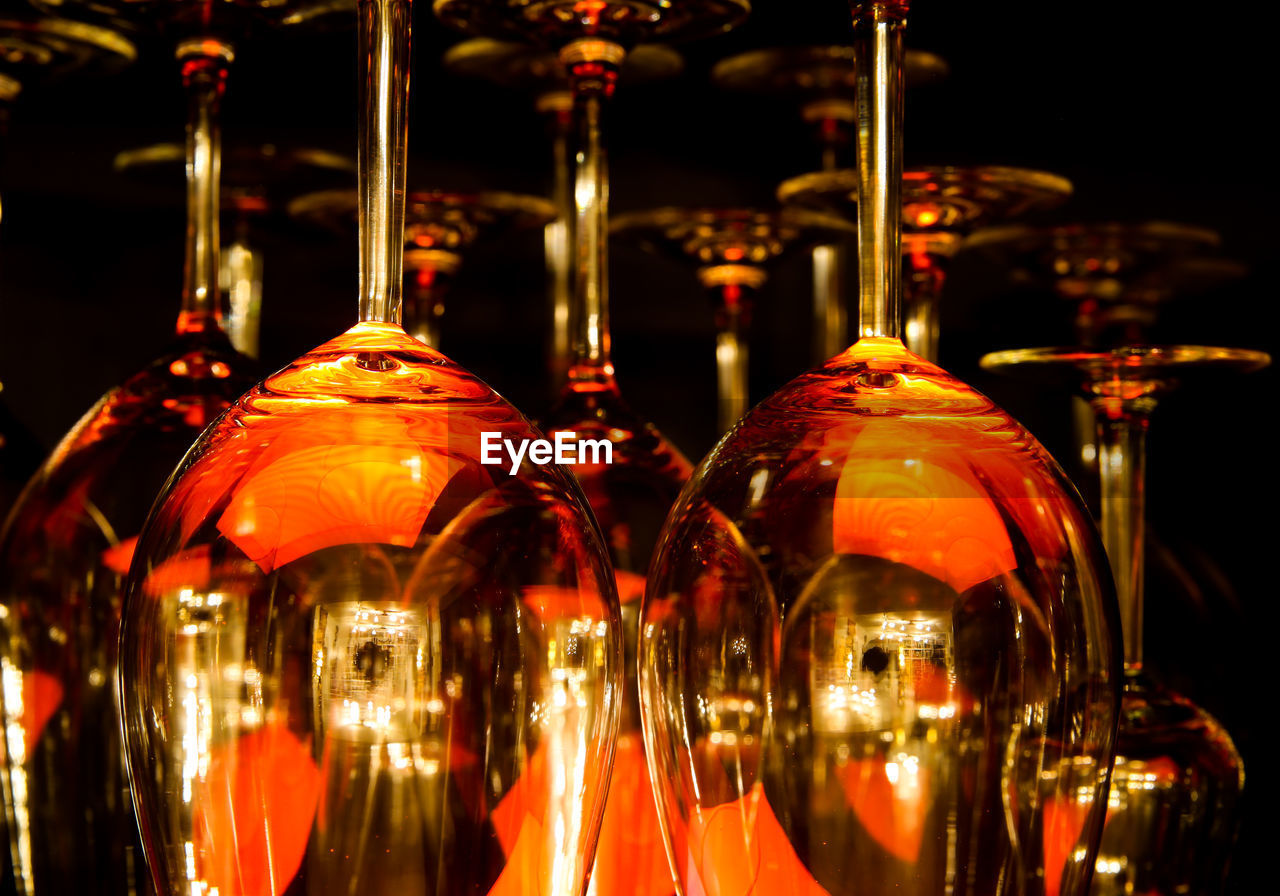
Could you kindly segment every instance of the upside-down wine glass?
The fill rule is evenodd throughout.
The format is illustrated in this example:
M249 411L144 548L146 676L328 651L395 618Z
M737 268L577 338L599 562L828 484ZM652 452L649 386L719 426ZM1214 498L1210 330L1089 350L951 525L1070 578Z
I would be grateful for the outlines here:
M753 50L719 61L711 71L712 80L721 88L768 96L798 107L803 121L812 127L820 153L822 172L841 169L855 130L855 87L854 48L850 46L798 46ZM848 344L847 300L850 276L846 247L840 244L817 246L812 251L814 289L813 298L813 363L819 364L843 350ZM948 64L935 54L907 48L903 58L903 83L908 87L938 82L948 75Z
M663 849L642 743L634 670L640 595L662 522L690 473L690 465L666 439L622 400L614 375L608 319L607 207L608 191L604 119L629 47L640 42L683 38L729 29L747 12L746 0L678 0L672 3L624 0L581 3L568 0L529 6L512 0L436 0L435 9L445 23L490 36L515 37L557 47L560 61L568 71L573 97L570 157L574 160L568 237L572 251L571 314L573 360L559 399L541 425L546 432L608 445L609 454L574 468L606 537L619 587L628 655L623 720L592 883L593 893L665 896L675 888Z
M134 61L136 54L133 44L116 30L59 18L43 16L27 9L21 12L7 10L0 14L0 143L5 139L10 107L18 101L24 83L34 78L42 80L76 71L94 74ZM0 520L7 516L25 481L39 465L43 452L33 436L12 417L0 396ZM17 890L9 836L16 826L15 821L27 824L25 794L13 794L8 774L0 772L0 789L5 807L0 817L0 893L9 894ZM3 669L0 707L20 698L25 684L28 694L44 680L10 671L0 662ZM0 740L0 769L7 771L12 750L7 738L9 731L20 737L23 728L14 729L8 716L4 721L6 736ZM15 642L8 618L0 618L0 638L10 646L0 648L0 657L8 656ZM122 842L114 839L103 848L120 848ZM0 611L9 610L9 603L0 599Z
M220 165L221 191L220 204L225 222L232 225L220 229L231 237L220 249L219 285L225 311L223 326L234 348L249 357L258 358L264 261L264 253L255 243L252 231L295 196L346 183L354 177L355 164L347 157L316 148L263 145L237 145L222 151ZM177 166L185 163L184 147L165 143L119 152L114 159L114 168L138 180L169 184Z
M551 387L558 392L567 377L573 360L571 318L573 251L569 241L569 225L575 208L572 187L573 171L569 151L573 121L573 97L569 74L554 50L527 42L478 37L463 41L446 51L443 61L446 68L457 75L483 79L501 87L521 90L533 95L537 111L545 117L551 138L553 178L551 196L558 214L545 228L544 250L548 276L549 310L552 324L548 352ZM644 44L629 50L620 69L620 78L629 85L674 77L684 69L681 54L662 44Z
M670 854L685 893L930 894L1026 893L1083 896L1101 827L1119 700L1120 668L1113 588L1098 534L1067 479L1029 433L982 395L905 349L900 340L901 50L907 3L874 0L853 5L858 73L860 338L852 347L755 406L703 461L667 521L642 606L640 675L645 738Z
M1143 667L1145 504L1145 450L1150 418L1160 398L1176 387L1180 379L1213 373L1256 370L1269 364L1271 358L1259 351L1189 345L1163 346L1134 345L1110 349L1020 349L989 354L980 361L984 368L1025 375L1038 373L1073 379L1097 417L1103 536L1113 569L1121 606L1125 662L1123 703L1107 813L1091 891L1094 896L1118 896L1135 893L1219 893L1222 889L1239 820L1239 803L1245 771L1229 735L1214 718L1183 696L1167 689Z
M531 448L512 464L501 447L536 440L535 429L492 389L400 328L410 18L408 0L360 0L360 322L253 387L199 439L156 501L134 558L121 637L120 681L128 762L148 860L162 896L225 894L581 893L586 886L619 717L622 651L616 594L600 534L571 475Z
M1073 187L1065 178L1042 171L996 166L972 167L929 167L904 171L902 195L904 321L903 340L909 350L933 363L938 363L940 318L939 305L949 261L970 233L993 222L1057 205L1070 196ZM857 220L858 171L843 169L810 173L785 181L777 191L781 203L831 212L852 221Z
M718 435L728 431L749 409L748 335L756 298L767 280L773 264L790 249L822 243L857 229L839 219L800 210L765 211L742 208L663 208L624 214L611 222L611 233L628 237L696 266L696 275L712 301L717 331L716 357L718 390Z
M475 192L411 191L406 198L402 327L409 335L436 349L440 349L441 325L446 308L445 301L452 281L463 264L468 250L478 241L511 230L548 226L556 215L552 202L535 196L496 191ZM290 214L296 219L308 221L334 231L348 232L357 219L357 194L347 191L322 191L300 197L288 205Z
M966 246L998 258L1016 277L1047 286L1070 310L1075 340L1081 346L1104 348L1148 342L1162 307L1173 297L1207 290L1244 274L1239 264L1213 254L1220 244L1220 235L1208 229L1174 222L1149 221L1132 223L1108 222L1042 227L1015 225L990 228L971 235ZM1093 410L1084 398L1073 394L1074 465L1091 481L1097 469L1096 427Z

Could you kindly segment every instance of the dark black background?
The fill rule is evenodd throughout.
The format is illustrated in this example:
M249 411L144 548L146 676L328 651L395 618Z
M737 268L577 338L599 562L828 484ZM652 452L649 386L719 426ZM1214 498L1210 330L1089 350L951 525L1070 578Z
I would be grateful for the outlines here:
M940 54L951 64L949 80L907 95L907 163L1004 164L1045 168L1071 177L1077 194L1052 220L1178 220L1221 232L1224 254L1249 264L1250 274L1237 284L1171 304L1162 327L1164 339L1276 349L1274 267L1276 227L1274 16L1265 5L1176 5L1152 2L1102 4L918 2L908 30L908 44ZM143 44L137 65L112 76L75 77L25 90L0 149L0 377L5 405L41 448L48 449L101 393L156 354L170 332L179 301L183 221L180 186L140 186L112 172L117 151L181 137L184 106L176 67L163 44ZM1264 719L1274 714L1275 580L1274 371L1183 390L1158 411L1150 443L1150 519L1161 542L1189 570L1189 586L1155 565L1147 604L1149 653L1154 666L1224 721L1247 760L1249 809L1231 883L1240 893L1267 867L1275 777ZM847 8L838 0L759 0L752 18L734 33L686 47L688 69L674 82L620 89L612 133L613 209L623 211L665 204L767 204L779 180L817 167L816 150L794 111L774 102L720 93L707 82L716 60L755 46L848 42ZM714 439L713 317L689 269L618 243L613 256L613 325L619 380L630 401L696 458ZM451 77L439 65L442 51L461 38L434 22L427 1L416 10L410 155L411 186L547 191L549 160L544 128L525 95ZM224 107L226 142L306 144L354 154L356 117L354 33L265 34L240 44ZM452 293L443 347L535 417L549 404L544 346L548 323L537 233L477 249ZM944 300L943 365L985 390L1031 427L1059 458L1069 454L1066 391L990 377L975 368L986 350L1069 341L1069 318L1052 295L1010 285L999 265L984 257L958 258ZM256 239L267 253L262 338L264 369L275 367L348 327L355 315L356 246L278 221L265 222ZM809 365L809 273L804 257L784 261L759 304L753 347L753 397L760 398Z

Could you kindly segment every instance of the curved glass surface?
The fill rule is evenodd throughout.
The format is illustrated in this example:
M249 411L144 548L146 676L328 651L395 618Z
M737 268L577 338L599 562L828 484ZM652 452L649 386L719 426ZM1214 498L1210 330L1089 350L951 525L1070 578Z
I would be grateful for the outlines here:
M126 576L143 522L167 476L202 430L250 384L250 361L234 351L220 330L212 329L179 336L170 351L103 397L63 439L18 498L0 540L0 639L6 754L4 792L11 833L10 845L19 892L76 893L149 892L122 762L114 686L119 625Z
M1070 484L1033 437L989 400L889 338L870 336L760 404L705 459L668 520L641 614L641 692L646 739L670 852L686 893L931 894L1080 894L1087 884L1103 819L1120 684L1113 588L1095 529Z
M513 441L540 437L523 417L485 385L393 324L364 322L271 376L239 400L199 441L161 495L135 558L120 652L127 752L148 858L163 893L580 893L591 863L616 730L622 654L614 586L601 538L569 473L524 457L514 472L505 452L482 450L486 432Z

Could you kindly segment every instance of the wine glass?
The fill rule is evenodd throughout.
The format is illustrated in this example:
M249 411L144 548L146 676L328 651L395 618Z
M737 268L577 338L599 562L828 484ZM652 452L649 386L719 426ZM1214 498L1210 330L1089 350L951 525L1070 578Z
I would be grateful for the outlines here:
M406 197L404 272L402 326L409 335L434 348L440 349L440 330L450 285L463 263L467 252L479 240L512 230L547 226L556 215L552 202L535 196L495 191L475 193L440 191L413 191ZM290 203L288 212L294 217L339 232L351 230L357 219L357 195L349 191L323 191L302 196Z
M537 111L545 117L551 137L553 180L551 194L557 213L555 219L546 225L544 247L548 276L549 309L552 325L548 353L552 389L559 390L568 374L573 355L570 323L572 252L567 233L574 206L569 149L573 102L569 74L553 50L526 42L477 37L460 42L445 53L443 61L447 69L460 76L483 79L503 88L522 90L533 95ZM629 86L678 76L683 69L683 59L677 51L660 44L643 44L630 50L623 61L620 76Z
M710 72L713 82L725 89L767 96L798 107L803 121L812 127L821 156L821 171L839 170L854 133L855 87L854 51L852 46L799 46L752 50L720 61ZM813 321L813 361L818 364L841 351L847 344L848 328L846 310L849 276L846 248L838 243L812 249L814 286ZM948 77L948 65L939 56L910 48L904 51L903 76L907 87L936 83Z
M12 824L8 841L19 893L149 892L120 747L120 720L113 688L124 581L143 521L166 476L203 428L252 383L249 361L233 349L222 329L217 287L220 146L218 112L234 51L230 41L248 21L219 15L216 25L191 17L196 4L168 2L108 4L94 1L92 12L112 11L122 23L136 13L151 27L169 29L190 103L187 139L187 240L182 299L174 341L159 358L104 396L61 441L14 506L0 536L0 663L4 670L3 712L9 742L2 779ZM299 2L276 7L279 14L302 8Z
M988 228L971 235L966 246L995 258L1016 277L1048 287L1065 305L1072 317L1073 334L1078 345L1105 348L1149 342L1160 312L1172 298L1209 290L1244 274L1240 264L1215 255L1221 237L1212 230L1172 221L1081 223L1050 227L1016 225ZM1082 397L1073 394L1074 464L1090 482L1097 467L1096 425L1092 408Z
M741 208L663 208L624 214L611 222L611 233L631 238L695 266L698 280L707 291L714 309L717 332L716 356L719 400L717 417L720 433L728 431L749 408L748 371L748 333L756 297L767 280L771 267L788 249L823 242L856 230L853 226L832 217L797 210L765 211Z
M400 328L410 19L408 0L359 0L359 70L363 110L359 145L360 265L359 323L253 387L201 436L159 496L134 553L121 635L120 691L134 800L156 889L167 896L196 893L286 893L549 892L579 894L585 888L617 728L622 652L616 592L599 532L571 475L543 454L537 431L492 389Z
M1271 363L1265 352L1191 345L1160 346L1134 345L1110 349L1070 348L1024 349L991 353L981 360L982 367L1023 376L1040 374L1072 379L1095 413L1098 428L1103 536L1115 575L1124 631L1125 675L1119 735L1106 819L1091 892L1099 896L1128 893L1221 893L1239 820L1238 809L1245 771L1229 735L1214 718L1186 698L1166 688L1143 667L1143 622L1145 518L1145 443L1151 415L1159 401L1185 378L1258 369Z
M235 146L221 153L221 207L231 226L221 228L233 236L220 250L219 289L225 298L223 326L234 348L248 357L258 358L264 257L251 235L255 222L267 217L296 195L347 182L354 175L355 165L349 158L322 149L264 144ZM185 164L185 147L175 143L165 143L123 151L115 155L114 168L140 182L171 183Z
M623 401L615 381L608 316L607 200L608 188L604 120L630 45L657 40L675 40L727 30L747 13L746 0L692 0L659 4L612 0L590 3L521 4L516 0L435 0L436 14L447 24L484 36L522 39L557 48L559 61L568 72L573 99L569 157L574 159L568 241L572 251L570 321L574 356L559 398L541 425L549 435L608 443L612 461L574 467L608 544L622 604L628 675L623 694L624 714L591 886L594 893L666 896L674 887L664 851L642 744L634 676L639 598L662 522L688 477L691 466L657 430Z
M936 364L938 360L939 304L949 260L972 231L997 221L1059 204L1071 195L1072 187L1067 179L1045 172L1011 167L981 166L977 167L931 167L904 171L902 189L905 320L904 342L912 352ZM858 171L844 169L808 173L782 183L778 190L779 200L785 204L824 210L852 220L857 220Z
M1079 896L1089 881L1101 829L1119 700L1120 666L1113 587L1096 529L1065 476L1029 433L984 397L901 344L901 55L906 3L855 3L859 168L859 339L851 348L784 387L749 412L703 461L668 518L642 604L640 681L645 737L669 851L686 893L908 894L1021 892Z

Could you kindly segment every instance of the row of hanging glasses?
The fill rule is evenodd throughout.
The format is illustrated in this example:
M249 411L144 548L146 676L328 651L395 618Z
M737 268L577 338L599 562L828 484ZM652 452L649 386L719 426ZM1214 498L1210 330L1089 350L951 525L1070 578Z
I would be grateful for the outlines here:
M117 168L139 178L186 162L187 261L174 343L157 360L102 398L63 440L14 503L0 541L0 651L7 870L19 893L301 894L356 893L846 894L1215 892L1225 875L1244 772L1229 736L1211 717L1142 671L1144 437L1153 405L1183 378L1267 365L1259 351L1145 342L1171 282L1218 277L1213 234L1173 224L1011 227L1010 218L1064 201L1072 185L1051 173L1004 167L902 169L902 92L946 73L937 57L904 51L905 0L854 2L851 47L755 52L724 61L712 76L726 88L789 96L818 131L822 169L779 185L779 208L663 208L608 218L610 100L621 84L678 72L680 56L661 45L729 30L749 13L746 0L434 0L439 20L471 36L445 58L449 68L527 90L552 123L557 184L551 200L502 192L406 191L410 0L358 0L360 117L356 192L341 187L348 163L327 153L260 147L222 158L218 109L239 43L263 27L302 27L352 10L336 1L67 0L49 10L96 24L23 13L0 17L6 71L25 76L136 52L129 39L147 31L169 42L190 101L186 144L122 153ZM950 259L963 248L996 252L1073 303L1079 346L990 354L983 366L1072 383L1083 400L1078 450L1101 480L1101 533L1063 471L1016 420L938 366L939 302ZM695 467L620 395L610 348L609 231L685 262L711 299L722 441ZM538 426L439 350L448 286L477 240L517 228L546 228L551 374L561 396ZM257 383L255 368L262 260L252 241L253 217L269 207L359 240L358 323ZM815 367L751 409L746 368L753 302L778 260L794 249L812 253ZM532 441L544 433L609 446L572 466L487 460L484 440ZM219 231L224 206L240 221L227 248Z

